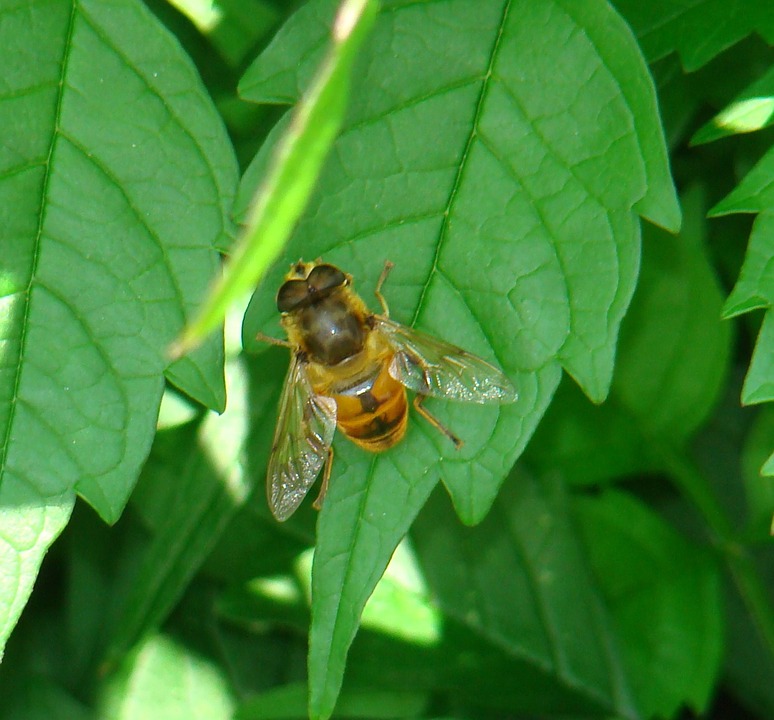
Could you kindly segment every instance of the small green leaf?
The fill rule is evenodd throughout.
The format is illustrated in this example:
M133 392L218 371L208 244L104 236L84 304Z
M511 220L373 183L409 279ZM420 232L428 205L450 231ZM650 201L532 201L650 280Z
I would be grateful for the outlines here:
M120 671L102 685L98 702L100 717L108 717L114 720L231 720L234 702L228 683L221 670L208 660L163 635L156 635L147 639L123 665Z
M0 6L1 83L0 208L3 266L0 276L2 355L0 379L0 501L2 505L0 565L0 643L4 642L24 603L45 550L67 522L76 491L111 523L119 517L150 447L168 363L164 350L197 304L219 261L213 246L231 231L227 215L236 182L236 164L221 122L182 48L138 0L107 2L36 1ZM221 342L215 337L200 353L169 369L172 380L194 398L219 409L224 403Z
M256 103L271 104L294 104L313 80L315 70L322 62L330 42L330 34L339 0L319 0L304 4L275 34L271 41L245 72L239 83L239 93L242 98ZM303 47L303 58L298 57Z
M631 25L649 62L662 58L674 51L678 52L686 70L695 71L721 52L753 32L757 33L774 44L774 15L768 2L751 2L747 0L693 0L689 3L672 0L654 0L644 3L637 0L614 0L615 5Z
M703 714L712 695L721 664L723 645L723 600L718 566L710 554L682 538L647 507L622 492L608 491L599 496L576 500L576 506L593 567L613 615L627 669L638 706L644 717L673 717L685 703L698 714Z
M715 217L733 213L769 213L774 214L774 184L771 180L774 170L774 148L771 148L747 174L732 192L710 210L709 216ZM767 275L767 279L772 276Z
M756 343L749 369L746 376L742 392L742 402L748 405L774 401L774 314L769 306L764 319Z
M307 93L295 110L286 132L278 144L266 177L258 190L243 233L223 274L209 295L199 313L174 345L172 355L178 357L196 347L225 317L229 307L252 289L281 253L299 216L303 212L328 152L340 129L346 107L352 65L360 45L373 24L378 8L376 0L343 0L333 28L331 46Z
M704 124L691 138L691 145L697 145L714 141L735 134L752 132L763 129L774 123L774 66L760 78L751 84L726 107L711 120Z

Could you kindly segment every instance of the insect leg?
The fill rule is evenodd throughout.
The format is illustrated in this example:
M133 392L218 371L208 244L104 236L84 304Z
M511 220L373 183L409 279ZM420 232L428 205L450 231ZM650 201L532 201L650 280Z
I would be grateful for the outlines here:
M331 473L334 452L332 446L328 450L327 458L323 470L323 475L321 487L318 496L313 503L313 507L317 510L320 510L328 489L329 480Z
M382 308L384 316L389 318L389 309L386 301L381 292L382 287L394 265L391 261L386 260L382 271L378 279L375 290L375 294Z
M426 409L422 405L427 396L418 394L414 398L413 405L417 412L431 424L431 425L444 434L454 443L456 449L460 449L464 442L456 436Z
M255 338L257 341L265 343L282 347L291 348L291 344L286 340L279 339L266 335L262 333L258 333Z

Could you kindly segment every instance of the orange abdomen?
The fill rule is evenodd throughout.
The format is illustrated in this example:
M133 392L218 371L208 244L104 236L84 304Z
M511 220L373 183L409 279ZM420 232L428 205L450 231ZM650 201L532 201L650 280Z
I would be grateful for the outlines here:
M359 394L354 395L341 394L332 396L337 404L337 423L342 432L355 443L366 450L373 452L383 452L399 442L405 434L408 416L408 409L405 388L387 372L389 363L385 363L369 388L364 391L361 387Z

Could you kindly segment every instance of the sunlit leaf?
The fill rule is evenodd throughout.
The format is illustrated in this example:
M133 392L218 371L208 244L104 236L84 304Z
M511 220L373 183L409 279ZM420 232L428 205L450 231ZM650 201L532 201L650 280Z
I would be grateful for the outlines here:
M234 704L234 700L226 677L214 663L163 635L157 635L148 638L103 687L99 701L100 716L118 720L231 720Z
M2 356L0 418L2 441L0 488L0 573L5 579L0 590L0 642L4 640L25 602L45 550L66 523L77 492L109 522L117 520L152 442L165 375L185 392L210 407L222 409L225 400L222 376L222 340L215 338L194 355L170 366L164 350L197 305L219 262L213 246L231 232L227 215L236 181L235 162L221 122L188 58L140 1L128 0L110 2L54 0L0 6L0 123L4 129L0 152L0 218L3 228L3 265L0 273Z
M405 443L381 458L364 458L338 446L332 481L332 488L318 527L310 675L313 716L330 714L360 610L397 544L438 479L443 479L463 520L474 523L485 515L505 474L532 434L565 368L597 402L606 396L612 375L618 329L633 292L639 260L639 213L673 229L680 219L667 168L652 84L629 31L605 3L450 2L443 3L388 3L357 66L347 121L285 256L289 260L321 256L353 273L356 285L367 297L386 258L396 264L384 290L394 319L421 327L504 367L518 388L520 399L515 406L475 407L434 402L433 411L466 442L457 454L447 440L419 421L412 422ZM329 2L310 2L297 12L242 81L245 94L259 101L291 99L310 75ZM253 297L245 320L244 345L256 350L255 333L276 331L275 292L284 269L279 263ZM533 47L536 37L544 38L540 53ZM265 168L265 154L255 164Z

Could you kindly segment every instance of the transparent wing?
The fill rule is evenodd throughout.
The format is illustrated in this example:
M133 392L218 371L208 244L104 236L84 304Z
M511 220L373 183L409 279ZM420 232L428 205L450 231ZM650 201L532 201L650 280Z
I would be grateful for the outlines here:
M267 493L270 510L278 520L284 521L297 509L321 470L332 442L336 423L336 404L334 400L314 393L307 377L304 365L294 354L284 385L280 402L278 419L268 466L267 481Z
M390 375L407 387L420 394L468 402L485 403L491 402L508 403L517 401L517 392L506 376L495 367L474 355L446 342L383 317L377 317L377 326L386 336L396 351L389 369Z

